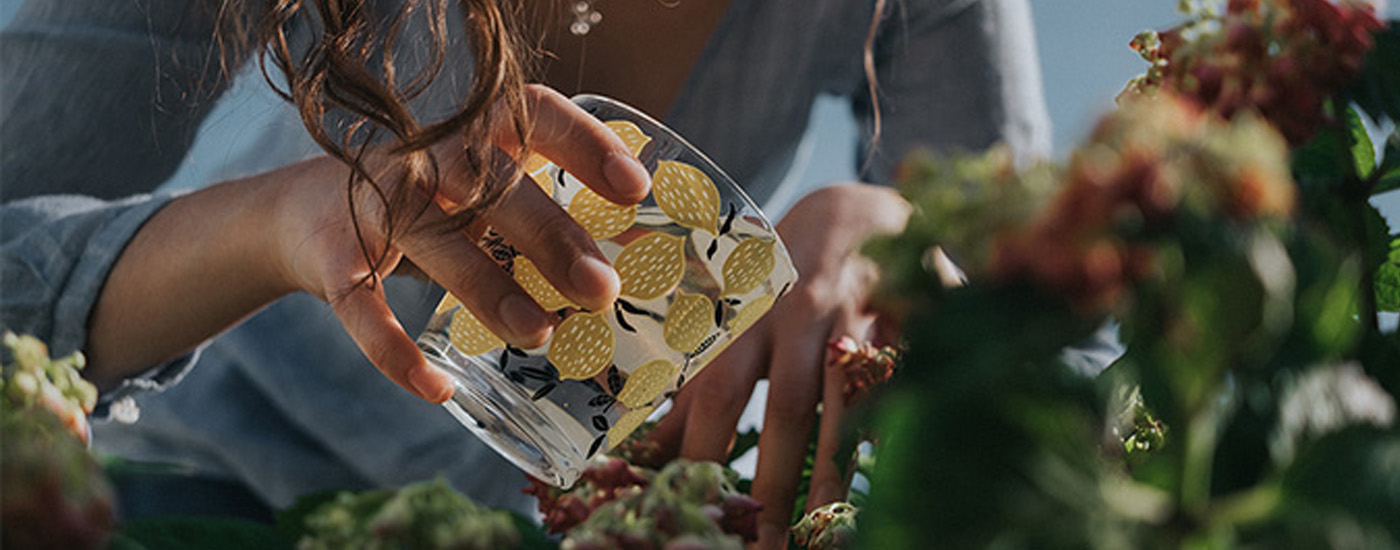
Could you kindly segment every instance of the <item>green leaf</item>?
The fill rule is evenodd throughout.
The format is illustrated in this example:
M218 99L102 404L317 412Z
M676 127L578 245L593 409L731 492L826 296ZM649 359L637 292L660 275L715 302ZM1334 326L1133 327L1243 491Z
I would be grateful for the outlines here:
M1395 312L1400 312L1400 236L1390 241L1390 251L1385 262L1380 265L1375 274L1376 304L1378 311Z
M1377 181L1372 193L1373 196L1400 189L1400 165L1383 173Z
M1400 189L1400 129L1393 129L1387 138L1382 161L1375 184L1371 192L1373 196Z
M1350 170L1345 159L1349 155L1345 141L1334 129L1324 129L1306 143L1295 148L1292 152L1291 168L1296 182L1304 189L1324 189L1338 185L1345 181Z
M1362 180L1368 179L1376 168L1375 148L1361 115L1356 106L1348 106L1345 111L1346 123L1348 131L1350 153L1355 173Z
M757 446L759 439L759 432L755 427L737 435L727 460L724 464L731 464L750 450Z

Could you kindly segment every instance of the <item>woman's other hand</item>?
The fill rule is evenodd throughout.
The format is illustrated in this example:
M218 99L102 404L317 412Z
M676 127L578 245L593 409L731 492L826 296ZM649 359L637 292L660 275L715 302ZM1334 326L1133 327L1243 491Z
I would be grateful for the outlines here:
M823 406L815 466L806 509L845 497L844 476L834 460L839 444L839 429L845 406L840 375L835 369L826 369L827 341L847 335L862 340L873 337L878 319L868 306L869 293L878 275L876 265L859 254L859 247L872 235L896 233L904 227L910 206L890 188L853 184L825 188L802 198L778 224L778 230L788 248L800 277L797 284L763 319L739 339L678 394L675 408L665 417L653 436L666 448L688 458L725 461L741 415L758 379L770 380L752 496L762 503L758 547L780 549L786 545L790 517L819 401Z

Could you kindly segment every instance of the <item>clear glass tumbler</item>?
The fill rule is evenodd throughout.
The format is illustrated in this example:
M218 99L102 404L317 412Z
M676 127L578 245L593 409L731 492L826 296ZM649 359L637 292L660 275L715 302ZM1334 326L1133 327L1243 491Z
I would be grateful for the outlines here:
M572 304L546 283L535 266L490 231L481 243L544 308L556 311L561 320L549 342L536 349L510 348L484 328L454 296L445 296L418 342L430 362L452 375L457 390L445 406L461 423L529 475L561 487L571 487L590 458L617 445L720 352L764 314L796 279L796 272L773 226L736 184L700 152L660 123L620 102L586 94L573 101L615 130L653 175L652 193L637 206L623 207L604 200L566 172L536 156L527 161L529 176L587 230L616 268L622 283L621 296L608 311L585 311Z

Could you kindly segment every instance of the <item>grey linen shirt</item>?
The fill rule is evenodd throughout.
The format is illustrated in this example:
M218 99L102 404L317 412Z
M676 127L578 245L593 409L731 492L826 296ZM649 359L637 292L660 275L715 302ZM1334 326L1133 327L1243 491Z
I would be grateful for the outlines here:
M144 221L171 199L169 194L149 195L174 174L206 116L231 83L218 69L210 19L198 9L208 3L178 0L30 0L0 36L0 193L5 203L0 209L0 321L6 330L32 333L50 342L55 355L83 349L87 319L110 267ZM272 506L285 506L302 494L327 489L395 486L443 475L463 492L488 505L529 510L533 499L519 493L524 477L459 426L442 408L425 403L391 384L364 359L325 304L308 295L296 293L204 345L201 352L153 369L128 383L128 388L163 388L137 396L142 418L134 424L98 423L95 448L136 459L182 464L201 474L240 481ZM861 57L875 0L734 0L665 121L707 153L762 204L790 169L816 98L823 94L847 99L862 128L869 130L872 105ZM893 0L874 44L884 129L864 180L887 184L897 160L913 147L977 150L1004 140L1024 158L1048 153L1049 133L1027 0ZM417 281L391 278L387 295L409 331L420 331L442 291ZM249 140L266 139L266 155L243 156L243 170L269 170L288 158L279 141L250 133ZM866 158L865 140L851 152L853 161ZM461 84L451 74L440 81Z

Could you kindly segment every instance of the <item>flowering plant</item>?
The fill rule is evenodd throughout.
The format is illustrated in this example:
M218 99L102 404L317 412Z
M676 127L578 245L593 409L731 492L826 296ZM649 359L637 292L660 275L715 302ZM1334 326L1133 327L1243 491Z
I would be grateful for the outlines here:
M1378 22L1366 4L1320 0L1233 0L1224 5L1185 0L1186 23L1132 41L1150 65L1065 164L1017 171L1003 151L978 157L913 159L904 171L903 189L916 211L904 234L868 244L867 252L890 268L882 293L904 319L910 347L895 382L868 419L881 435L869 504L860 516L860 548L989 547L1262 547L1277 548L1400 547L1400 438L1394 397L1400 394L1400 335L1380 330L1379 314L1400 310L1400 241L1368 199L1400 187L1400 33ZM1115 323L1127 351L1100 376L1088 377L1072 368L1073 349L1105 322ZM924 260L934 248L954 258L968 274L969 284L948 289L939 263ZM970 218L981 221L972 234L946 226Z
M870 242L864 250L885 269L875 301L902 324L907 344L900 354L852 341L831 342L828 357L849 376L843 390L852 402L887 380L880 393L860 400L847 427L851 441L874 441L873 450L853 455L870 489L794 518L793 545L812 549L968 547L1179 548L1400 548L1400 426L1396 422L1396 396L1400 394L1400 335L1379 323L1382 314L1400 311L1400 239L1368 201L1400 187L1400 30L1380 22L1364 3L1324 0L1183 0L1185 23L1131 41L1149 66L1066 162L1017 168L1004 148L962 157L913 156L898 179L915 212L903 233ZM754 538L757 503L745 494L746 482L720 464L662 460L639 434L590 466L569 491L532 483L544 523L476 506L440 481L381 491L309 496L258 535L259 547L624 548L667 550L740 547ZM62 433L89 475L92 463L75 435L93 399L65 366L43 389L6 369L5 542L15 535L10 479L13 457L14 442L11 407L55 409L42 433ZM86 476L76 509L92 518L74 547L100 544L111 527L110 492L97 474ZM1115 327L1127 350L1105 372L1088 377L1075 359L1075 348L1106 324ZM229 532L205 525L199 536L183 530L187 545L227 546ZM142 549L142 531L126 525L113 544ZM53 365L30 344L19 365ZM742 434L737 452L752 447L753 434ZM257 527L238 525L243 541Z

